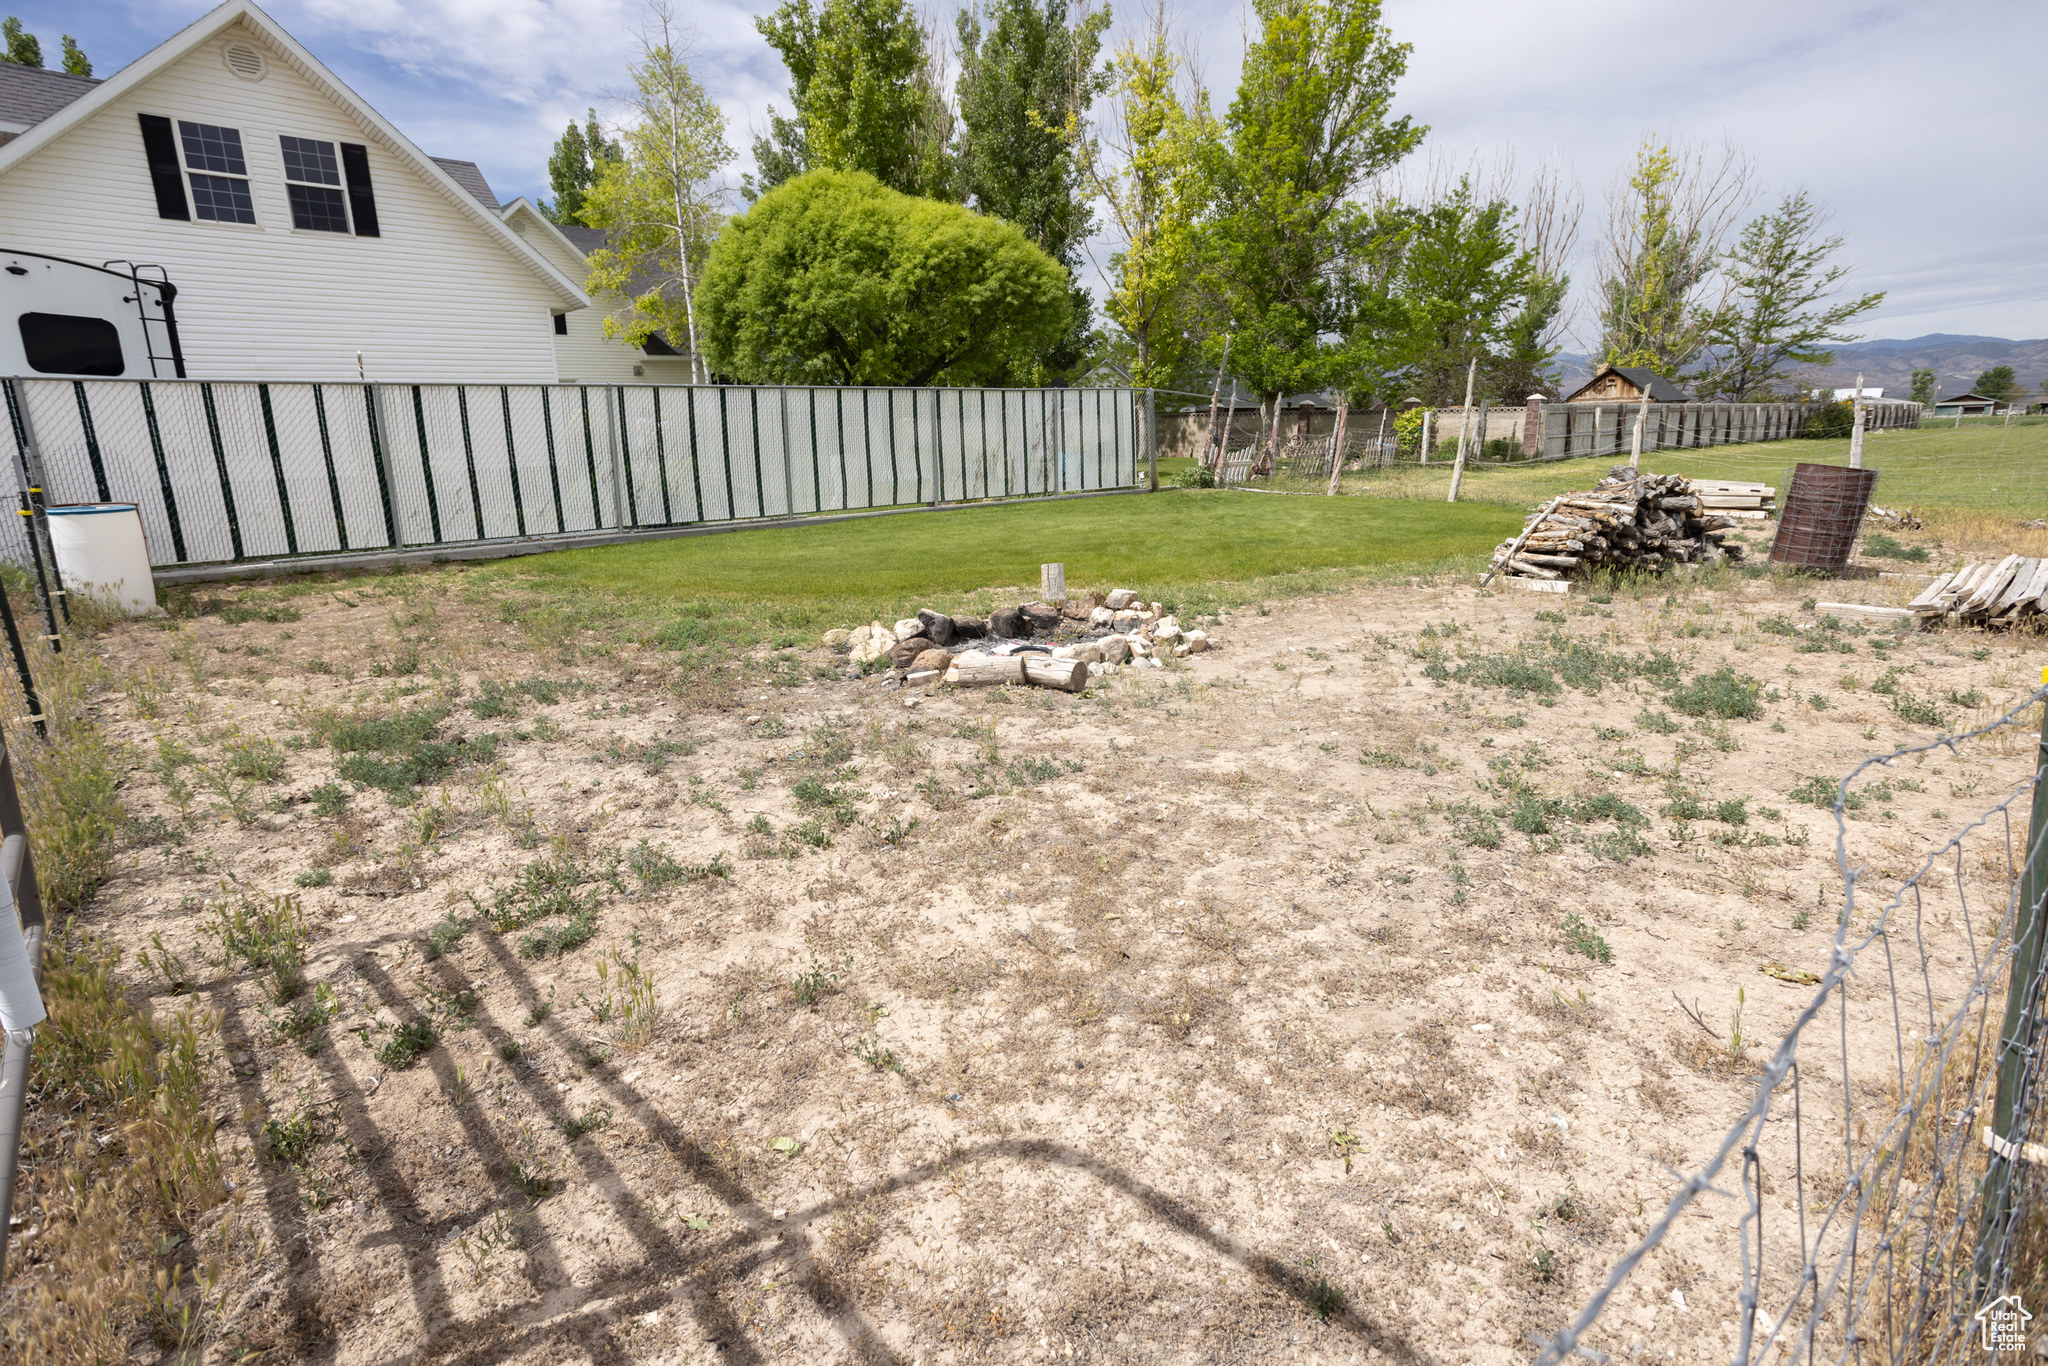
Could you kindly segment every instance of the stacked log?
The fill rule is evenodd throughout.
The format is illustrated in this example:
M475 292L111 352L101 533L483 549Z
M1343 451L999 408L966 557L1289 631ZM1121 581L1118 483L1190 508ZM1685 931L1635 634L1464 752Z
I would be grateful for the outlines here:
M1684 476L1648 474L1618 465L1591 490L1562 494L1537 511L1517 538L1497 546L1487 578L1498 574L1533 580L1560 580L1586 567L1662 571L1676 564L1710 564L1742 558L1742 545L1723 543L1732 521L1707 507Z

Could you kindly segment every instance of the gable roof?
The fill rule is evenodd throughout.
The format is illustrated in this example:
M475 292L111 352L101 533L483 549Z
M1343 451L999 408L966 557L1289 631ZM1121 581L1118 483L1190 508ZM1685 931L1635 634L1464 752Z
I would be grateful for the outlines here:
M227 0L104 81L93 81L88 92L74 97L18 137L0 145L0 176L45 150L65 134L200 47L239 25L248 35L356 121L365 133L431 186L528 271L540 279L573 308L587 307L590 301L580 287L514 234L497 213L395 128L251 0Z
M1622 367L1602 363L1596 367L1590 379L1562 401L1575 401L1578 395L1610 375L1618 375L1635 385L1639 392L1646 391L1652 402L1692 402L1691 397L1669 380L1651 369Z
M22 133L88 93L102 82L92 78L0 61L0 132Z
M574 229L555 223L539 210L538 206L523 195L499 207L500 214L508 223L516 217L538 225L579 257L585 256L597 247L585 247L574 234L596 232L599 239L595 246L602 246L604 234L601 230Z
M1992 398L1971 392L1957 395L1939 396L1933 401L1936 406L1963 403L1974 403L1987 404L1996 402Z
M492 211L502 214L506 206L500 204L478 165L472 161L438 157L432 157L433 161L470 195Z
M537 205L522 195L502 208L502 215L508 222L516 216L538 224L582 259L608 245L608 231L573 225L558 224L541 212ZM642 272L636 272L628 279L626 291L628 296L636 296L655 286L654 278ZM688 355L688 346L675 346L667 333L655 333L663 342L673 347L673 354ZM595 301L593 306L605 307L604 301Z

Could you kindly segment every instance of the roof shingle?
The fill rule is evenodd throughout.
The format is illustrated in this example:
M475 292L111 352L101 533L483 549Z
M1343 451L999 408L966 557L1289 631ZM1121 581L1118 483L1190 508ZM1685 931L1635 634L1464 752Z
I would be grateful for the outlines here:
M431 159L474 198L494 213L500 212L502 207L477 164L471 161L437 157Z
M0 124L32 127L86 94L102 82L98 79L0 61Z

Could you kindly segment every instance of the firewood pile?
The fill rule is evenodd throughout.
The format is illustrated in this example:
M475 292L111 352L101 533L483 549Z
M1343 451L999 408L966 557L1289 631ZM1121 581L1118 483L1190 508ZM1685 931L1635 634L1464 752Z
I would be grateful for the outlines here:
M1965 622L1994 627L2007 627L2048 611L2048 560L2010 555L1999 561L1971 564L1939 577L1907 605L1911 611L1924 617L1955 617Z
M826 632L822 643L847 652L852 663L865 671L883 668L890 680L903 685L934 683L964 687L1028 684L1079 693L1094 679L1123 669L1164 668L1161 656L1184 657L1213 648L1207 631L1185 628L1160 602L1144 603L1133 590L1117 589L1102 597L1025 603L995 611L987 618L953 617L927 609L892 624L876 621L863 627Z
M1559 581L1586 567L1662 571L1675 564L1710 564L1742 558L1743 546L1723 540L1731 521L1716 509L1703 506L1703 498L1684 476L1647 474L1617 464L1592 490L1562 494L1536 511L1519 536L1496 547L1489 574L1541 581Z

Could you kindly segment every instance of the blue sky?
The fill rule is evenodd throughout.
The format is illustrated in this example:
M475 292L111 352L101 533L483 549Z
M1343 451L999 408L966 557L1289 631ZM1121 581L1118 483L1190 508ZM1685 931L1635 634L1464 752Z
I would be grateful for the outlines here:
M1936 331L2034 338L2048 335L2048 185L2031 154L2041 135L2038 54L2048 47L2048 4L1980 3L1935 7L1824 0L1670 0L1655 6L1601 0L1542 6L1523 0L1386 0L1387 23L1416 49L1397 106L1433 128L1426 154L1448 163L1559 160L1583 187L1586 205L1578 279L1588 279L1604 194L1649 131L1746 148L1766 199L1803 186L1832 208L1860 289L1890 293L1865 335L1902 338ZM478 160L502 198L544 192L547 149L566 121L622 85L642 8L638 0L273 0L268 11L428 153ZM773 4L700 0L688 6L699 73L727 113L740 163L770 101L786 104L786 74L751 22ZM74 33L105 77L211 7L193 0L9 0L54 65L60 32ZM1243 47L1244 9L1236 0L1188 0L1173 7L1221 104L1227 102Z

